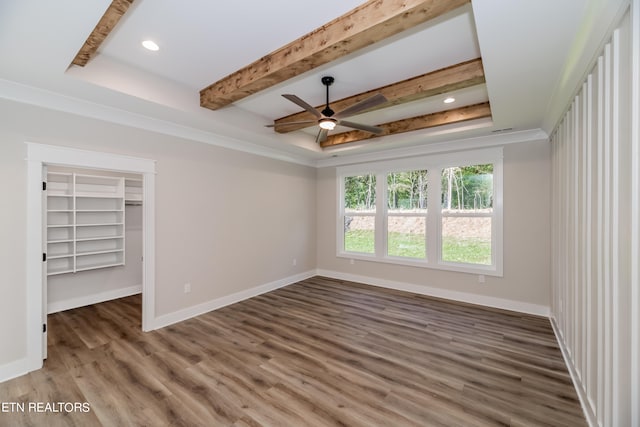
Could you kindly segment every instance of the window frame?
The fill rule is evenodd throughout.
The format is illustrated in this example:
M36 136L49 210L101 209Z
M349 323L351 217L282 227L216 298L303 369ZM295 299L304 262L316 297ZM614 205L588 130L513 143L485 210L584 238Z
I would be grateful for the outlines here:
M419 170L427 170L427 183L430 183L430 170L426 168L394 168L384 172L384 181L383 185L384 209L382 221L382 234L384 235L382 245L383 250L382 254L387 262L402 264L408 262L411 266L415 263L421 264L425 262L429 259L429 252L428 243L425 242L425 260L417 258L388 255L388 221L390 216L395 217L425 217L425 240L429 237L429 199L432 195L429 185L427 191L427 213L409 213L399 214L397 213L389 214L388 201L388 193L387 176L392 173L405 172Z
M338 202L336 236L336 257L353 259L467 273L502 277L503 271L503 147L490 148L416 157L407 159L399 159L338 167L336 173ZM450 167L461 167L489 163L493 164L493 212L489 215L492 219L491 242L491 253L492 261L490 265L451 262L442 260L442 216L441 195L442 185L440 177L443 169ZM387 255L388 241L387 229L389 216L387 202L387 177L388 173L427 169L428 186L427 195L426 236L426 258L422 259ZM345 177L366 174L376 174L376 203L374 245L374 254L344 251L345 190L344 185ZM472 212L460 216L475 216Z
M356 216L365 217L374 217L374 230L378 229L377 219L378 211L378 196L379 198L378 190L377 175L376 177L376 183L375 187L376 191L376 201L373 212L369 211L360 211L348 212L349 216L356 217ZM341 209L342 215L340 216L343 230L342 237L344 238L344 220L347 215L347 210L345 207L345 178L361 175L376 175L371 173L359 174L353 173L355 174L349 174L343 177L341 181L342 195L342 204ZM349 252L344 249L344 240L342 246L343 252L367 257L376 255L377 248L375 247L377 236L374 235L374 252L373 254L365 252Z

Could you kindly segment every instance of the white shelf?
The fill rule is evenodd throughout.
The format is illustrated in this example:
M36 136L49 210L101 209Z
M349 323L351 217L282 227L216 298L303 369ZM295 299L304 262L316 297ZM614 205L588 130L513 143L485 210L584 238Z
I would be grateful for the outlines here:
M114 253L123 252L123 249L113 249L111 250L107 250L88 252L78 252L74 255L79 256L86 256L102 254Z
M124 210L123 197L85 197L83 198L74 198L75 203L74 207L76 212L95 211L120 211Z
M74 273L74 270L72 269L68 269L64 270L48 270L47 275L51 276L52 275L56 275L70 273Z
M77 224L74 226L79 227L94 227L109 226L113 226L124 225L124 223L120 222L118 223L104 223L84 224Z
M70 258L74 256L74 254L64 254L66 255L61 255L49 256L48 254L47 259L48 260L61 259L66 258Z
M47 174L47 195L51 197L73 197L73 183L74 175L71 173L65 173L51 172Z
M91 213L110 212L124 212L124 210L114 209L76 209L75 212L82 213Z
M49 194L47 194L47 212L73 212L74 204L74 200L72 196L66 196L62 197Z
M72 226L74 222L74 217L72 211L68 211L64 212L47 212L47 226L51 227L56 226Z
M90 266L86 266L78 268L75 269L75 272L78 272L92 270L102 268L114 267L123 265L123 263L114 263L112 264L98 264Z
M79 242L94 241L103 240L124 239L124 235L119 235L121 236L107 236L99 237L83 238L79 238L75 239L75 242Z
M121 177L51 172L47 176L47 252L47 274L54 275L124 265L125 179Z
M114 198L115 196L111 194L104 194L92 193L88 192L90 193L78 193L74 196L77 198ZM116 196L119 197L124 197L122 196Z
M65 257L55 257L47 259L47 275L58 274L62 274L64 273L73 272L75 265L75 256L69 256Z
M124 197L124 178L120 177L114 177L91 175L75 174L74 189L74 193L76 197Z
M76 260L75 267L76 271L81 271L94 269L104 267L109 267L123 265L124 259L124 250L114 252L105 252L84 256L76 256Z

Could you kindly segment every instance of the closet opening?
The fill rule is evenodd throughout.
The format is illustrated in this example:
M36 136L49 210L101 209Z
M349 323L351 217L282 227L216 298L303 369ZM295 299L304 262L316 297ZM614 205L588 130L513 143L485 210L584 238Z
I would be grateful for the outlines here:
M154 330L155 310L155 160L27 142L27 281L26 285L27 307L27 371L40 370L47 355L47 315L51 313L141 293L141 330L146 331Z
M45 187L43 201L43 219L46 262L46 273L43 277L43 301L46 305L44 356L48 355L48 347L59 341L51 338L51 333L68 341L73 340L91 348L106 342L108 334L95 332L93 337L91 326L111 322L116 325L118 316L110 311L123 309L120 315L128 323L141 328L142 316L141 302L139 298L128 298L126 304L106 306L104 302L142 294L143 251L142 218L143 184L142 175L137 174L45 165L43 172ZM65 320L82 326L79 331L63 331ZM49 323L48 314L66 312L57 316L58 322ZM82 310L78 308L102 303L104 305Z

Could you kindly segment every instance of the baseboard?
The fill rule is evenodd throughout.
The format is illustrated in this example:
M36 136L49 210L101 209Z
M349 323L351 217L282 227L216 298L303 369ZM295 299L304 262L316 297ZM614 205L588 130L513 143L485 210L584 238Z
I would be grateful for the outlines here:
M47 304L47 312L50 314L76 308L94 304L138 294L142 292L142 285L138 285L130 287L104 292L61 301L53 302Z
M598 424L595 412L589 402L589 399L583 388L576 370L569 355L569 352L565 345L563 337L557 325L556 319L551 314L550 319L553 330L564 360L567 367L586 419L590 427L597 427Z
M24 358L0 366L0 383L4 382L23 375L26 374L35 369L31 364L28 358Z
M392 281L388 280L333 271L328 270L318 269L316 274L336 279L351 281L385 288L404 291L429 296L490 307L546 317L549 317L550 313L549 307L545 306L518 301L480 295L409 283Z
M157 329L171 325L221 308L277 289L312 277L316 275L316 270L310 271L291 276L272 282L261 285L212 300L181 310L156 317L153 322L151 329Z

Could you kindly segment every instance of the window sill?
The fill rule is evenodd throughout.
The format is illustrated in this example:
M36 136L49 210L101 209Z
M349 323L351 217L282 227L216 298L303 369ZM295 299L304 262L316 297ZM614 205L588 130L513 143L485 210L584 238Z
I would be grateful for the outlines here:
M339 258L344 258L348 259L379 263L400 265L403 266L423 268L448 271L471 274L480 274L488 276L503 277L503 273L494 266L488 266L457 263L446 263L442 262L437 264L426 261L418 260L414 260L407 258L385 256L379 257L373 254L350 252L339 252L335 255Z

